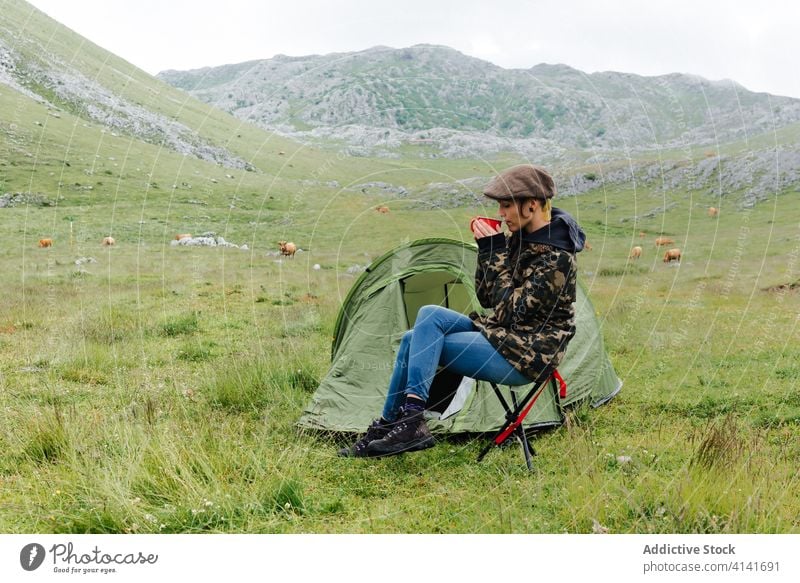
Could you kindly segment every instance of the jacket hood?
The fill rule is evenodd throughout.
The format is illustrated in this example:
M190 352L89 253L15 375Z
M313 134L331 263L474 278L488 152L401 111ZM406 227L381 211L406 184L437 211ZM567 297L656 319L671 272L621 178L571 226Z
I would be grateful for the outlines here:
M522 241L530 243L547 244L573 253L582 252L586 238L585 234L576 221L570 214L563 210L553 207L551 213L551 220L549 224L531 233L525 233L521 235Z

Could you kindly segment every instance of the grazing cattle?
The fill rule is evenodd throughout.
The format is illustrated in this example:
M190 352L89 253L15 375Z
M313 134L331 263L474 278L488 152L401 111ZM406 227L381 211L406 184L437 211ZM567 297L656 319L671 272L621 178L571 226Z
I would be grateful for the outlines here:
M384 206L377 206L379 207L375 207L375 209L378 213L385 214L386 214L390 212L390 209L388 207Z
M719 209L718 209L714 207L709 207L708 211L708 215L709 217L714 218L718 217L719 213Z
M673 262L671 261L676 261L680 262L681 258L681 251L677 248L673 248L666 251L664 257L663 262L668 263Z
M640 231L639 236L640 238L644 238L646 237L646 233L644 231Z
M676 242L672 239L668 237L658 237L655 239L655 243L656 247L671 245L675 243Z
M38 245L39 248L47 248L52 247L53 241L53 239L49 238L44 238L39 240Z
M593 249L592 245L587 241L585 241L584 244L584 250L588 251L592 251Z
M280 253L283 255L288 256L293 258L297 250L297 246L293 242L281 241L279 243Z
M634 259L638 259L641 257L643 249L641 246L634 246L631 250L629 257L629 258Z
M115 245L115 239L112 237L108 236L103 238L102 243L103 246L111 246Z
M185 234L179 234L175 235L174 240L179 241L183 239L190 238L192 238L192 235L187 233L183 233Z

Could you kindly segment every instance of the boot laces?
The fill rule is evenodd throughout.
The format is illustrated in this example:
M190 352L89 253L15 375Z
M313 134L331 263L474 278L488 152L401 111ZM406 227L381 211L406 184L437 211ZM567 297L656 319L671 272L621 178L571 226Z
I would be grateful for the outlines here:
M354 449L358 451L364 450L368 445L372 441L382 438L385 434L384 432L386 428L379 421L375 421L369 426L365 435L354 444Z
M386 438L392 438L403 432L407 427L408 423L404 422L400 422L387 434Z
M399 434L407 430L411 426L412 420L410 415L406 411L399 420L395 423L395 427L388 433L386 437L395 437Z

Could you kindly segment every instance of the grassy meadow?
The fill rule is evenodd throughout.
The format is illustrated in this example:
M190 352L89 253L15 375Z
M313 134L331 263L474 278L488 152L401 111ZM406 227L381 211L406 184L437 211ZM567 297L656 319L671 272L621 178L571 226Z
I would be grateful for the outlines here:
M121 95L203 132L203 136L253 164L259 171L230 170L110 132L65 110L57 112L0 87L0 192L37 193L48 201L0 209L0 405L0 532L82 533L319 532L773 533L800 532L800 333L800 210L796 192L780 193L751 209L739 209L740 193L602 186L556 203L578 217L594 249L579 255L580 271L602 322L607 350L624 385L620 394L604 408L571 410L565 427L536 436L535 473L526 472L518 446L493 451L481 464L474 463L485 437L452 438L425 452L382 460L338 459L335 450L351 438L298 431L294 424L329 365L331 336L339 306L356 277L346 270L365 265L401 242L428 236L467 238L470 216L494 213L494 207L440 208L414 196L370 195L349 187L374 181L403 185L413 194L429 184L487 175L516 161L511 155L487 161L419 158L423 148L406 147L398 159L359 158L339 149L302 146L242 123L139 75L130 64L108 58L94 45L81 45L81 60L101 81L117 85ZM249 249L170 246L174 234L208 231ZM659 234L671 236L684 253L681 264L664 265L652 241ZM76 46L75 34L42 26L31 30L55 48ZM293 260L276 257L277 241L292 240L302 249ZM641 260L627 260L632 245L645 247ZM43 236L55 239L52 249L36 248ZM722 208L718 220L705 215L711 205ZM116 247L100 247L105 235L115 236ZM375 213L376 205L389 205L390 214ZM659 206L670 210L638 219ZM796 140L796 127L780 139Z
M309 188L302 198L270 189L253 174L254 186L205 193L207 205L188 204L172 189L98 199L68 190L55 206L0 209L2 282L0 310L0 403L0 531L73 533L302 532L515 532L710 533L799 531L800 367L798 272L800 210L791 192L745 211L723 204L719 219L707 218L708 194L633 190L595 191L559 202L582 222L593 248L579 257L581 274L602 320L607 349L625 386L607 407L571 411L567 426L535 437L535 473L526 472L518 446L493 451L481 465L473 461L484 441L480 436L447 440L425 452L383 460L338 459L334 452L347 438L298 431L294 424L328 366L332 329L341 300L355 279L346 268L365 264L401 241L424 236L467 237L467 218L494 208L425 209L412 199L387 200L342 190ZM440 168L379 168L379 162L346 160L343 165L372 164L351 181L421 182L432 173L456 175L443 160ZM175 232L215 231L249 250L169 246ZM685 255L681 264L664 265L652 242L661 232L673 237ZM278 239L292 239L302 249L292 261L273 256ZM635 222L631 217L669 201L677 204L666 213ZM645 247L640 261L626 259L631 245ZM114 248L101 248L100 239L111 232L118 240ZM35 175L6 168L6 181ZM37 249L40 236L53 236L54 248ZM388 216L373 211L377 203L391 206ZM127 189L122 178L108 181ZM76 265L81 256L97 260Z

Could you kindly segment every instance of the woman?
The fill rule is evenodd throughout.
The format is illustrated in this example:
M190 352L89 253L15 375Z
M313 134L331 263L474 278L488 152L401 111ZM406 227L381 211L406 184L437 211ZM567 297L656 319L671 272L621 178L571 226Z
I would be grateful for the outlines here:
M582 251L585 235L569 213L551 207L555 191L554 180L544 169L529 164L511 167L491 181L483 194L498 202L500 216L508 229L510 236L480 220L473 221L472 229L479 248L476 276L476 290L481 306L494 309L490 315L480 315L474 312L467 316L440 306L425 306L419 311L415 327L404 334L396 360L382 417L371 424L364 436L348 448L340 450L340 456L383 456L424 449L435 444L423 416L430 386L439 365L458 374L501 384L518 385L543 382L561 360L574 333L574 305L576 290L576 253Z

